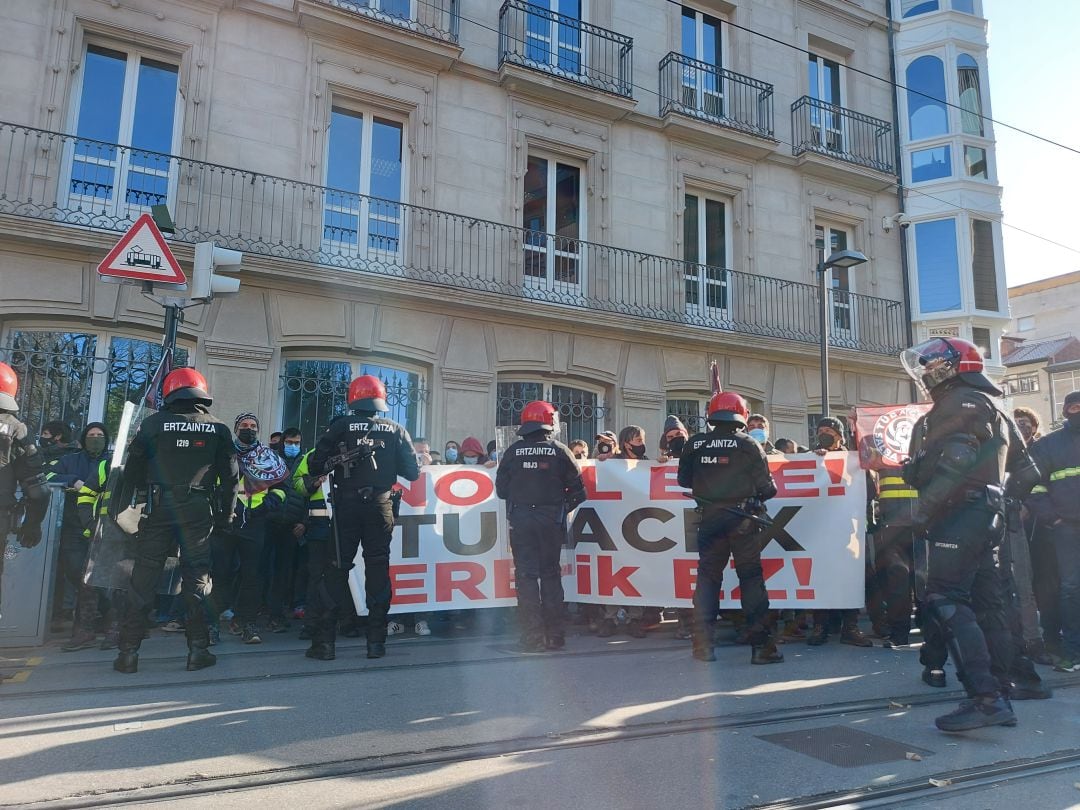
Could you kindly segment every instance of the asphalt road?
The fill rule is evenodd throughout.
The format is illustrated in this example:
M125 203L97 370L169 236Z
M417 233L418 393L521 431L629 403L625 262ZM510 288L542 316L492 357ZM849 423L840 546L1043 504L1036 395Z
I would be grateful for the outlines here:
M714 665L693 661L688 646L662 628L643 640L572 636L565 653L519 656L510 637L392 639L386 659L367 661L360 641L342 640L336 662L308 661L296 636L265 636L261 646L245 646L230 637L217 647L219 665L197 673L184 672L184 639L157 635L145 643L138 675L124 676L110 671L112 654L95 650L64 654L54 645L0 658L0 667L21 674L0 686L0 805L27 807L147 806L168 800L182 807L348 807L473 808L835 807L1080 808L1080 676L1043 672L1057 687L1053 700L1017 703L1020 725L949 736L935 730L932 718L951 709L961 696L951 670L948 690L933 690L920 683L917 650L857 649L833 642L821 648L786 644L784 664L751 668L748 647L720 646Z

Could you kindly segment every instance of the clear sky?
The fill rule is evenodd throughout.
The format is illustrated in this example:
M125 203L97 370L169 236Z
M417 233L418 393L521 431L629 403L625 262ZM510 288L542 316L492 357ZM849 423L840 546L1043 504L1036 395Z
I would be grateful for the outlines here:
M1010 286L1080 269L1080 107L1077 90L1080 86L1080 0L983 0L983 13L989 21L989 63L992 112L994 119L1017 126L1079 150L1075 152L1045 143L1000 125L995 127L999 181L1004 189L1004 220L1003 237L1007 279ZM1072 247L1067 250L1019 232L1012 225Z

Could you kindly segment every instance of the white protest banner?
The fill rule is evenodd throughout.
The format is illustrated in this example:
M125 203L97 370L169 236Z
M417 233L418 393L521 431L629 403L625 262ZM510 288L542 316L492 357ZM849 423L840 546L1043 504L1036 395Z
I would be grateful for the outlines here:
M589 498L570 518L573 566L563 569L566 600L602 604L690 607L695 580L697 515L694 504L677 484L677 462L661 463L612 460L582 465ZM504 531L504 505L494 494L494 469L458 466L425 467L419 480L405 487L391 555L394 613L515 605L511 552ZM769 457L770 467L780 493L767 506L774 525L759 535L767 588L773 608L830 608L861 607L864 597L865 478L854 452ZM721 606L736 607L740 601L734 569L726 576ZM351 582L358 605L363 605L362 558L358 555Z

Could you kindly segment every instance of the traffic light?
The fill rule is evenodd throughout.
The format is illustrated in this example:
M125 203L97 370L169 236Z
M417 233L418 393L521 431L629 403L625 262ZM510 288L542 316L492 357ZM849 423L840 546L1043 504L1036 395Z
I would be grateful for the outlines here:
M212 242L196 243L194 261L194 270L189 295L193 299L209 299L217 295L234 294L239 291L240 279L218 275L218 270L228 268L234 271L239 270L243 257L243 252L219 247Z

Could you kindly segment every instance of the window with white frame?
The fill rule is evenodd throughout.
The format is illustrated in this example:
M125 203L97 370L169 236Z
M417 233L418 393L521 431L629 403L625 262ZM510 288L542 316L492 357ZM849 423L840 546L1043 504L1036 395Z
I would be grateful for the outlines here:
M1080 369L1066 371L1054 372L1051 378L1052 402L1052 409L1055 419L1059 419L1063 409L1065 398L1072 392L1080 391Z
M1011 395L1035 393L1040 392L1039 375L1035 373L1006 378L1002 380L1002 386L1006 395Z
M119 333L86 331L63 331L29 326L9 330L0 351L0 359L12 366L20 378L20 418L35 432L47 421L58 419L79 429L91 421L103 421L114 436L126 402L142 403L161 360L161 345L155 340L148 340ZM189 347L177 346L173 367L188 365Z
M582 284L583 260L581 238L585 232L585 208L581 167L553 156L530 153L523 182L524 280L527 287L577 295Z
M808 63L808 90L810 97L820 103L811 106L811 123L815 142L827 150L845 152L844 144L843 117L834 107L843 107L845 102L845 90L843 82L843 65L839 61L810 52Z
M428 395L424 374L420 370L371 362L325 359L287 358L284 363L281 376L282 402L280 428L295 427L300 428L305 445L312 446L335 418L348 412L347 395L349 385L355 377L366 374L376 376L386 386L388 411L382 415L403 425L413 436L421 435L425 427L425 411Z
M678 417L688 429L690 435L707 430L707 409L709 397L705 395L699 395L679 393L671 393L666 401L666 413Z
M168 203L175 189L177 165L172 155L178 152L181 114L177 64L137 50L118 50L91 43L86 46L73 116L76 140L69 144L64 157L68 206L78 206L109 216L134 219L154 205Z
M940 58L934 55L924 55L912 61L905 70L906 92L908 115L909 137L912 141L949 134L949 119L944 64Z
M957 74L962 130L966 135L984 136L984 130L979 72L978 64L974 58L967 54L960 54L957 59Z
M365 110L334 106L331 111L326 160L326 190L323 203L323 247L332 255L397 262L403 258L404 216L403 203L405 194L403 146L404 128L403 122Z
M500 381L497 386L496 427L510 427L519 425L521 413L525 405L532 401L541 400L550 402L558 410L560 421L566 428L565 437L567 442L580 439L592 445L597 433L605 428L606 409L602 392L581 387L569 382L564 384L524 379Z
M683 64L682 83L682 103L684 107L711 117L724 117L724 88L720 72L723 67L724 50L722 42L722 25L721 20L694 8L682 7L681 54L691 60Z
M582 21L582 0L530 0L531 9L526 15L526 57L532 63L554 72L577 76L584 72L584 55L580 22Z
M1021 332L1032 331L1035 329L1035 316L1022 316L1017 319L1017 331Z
M728 201L722 198L696 193L688 193L684 195L683 229L684 290L687 314L709 320L725 320L729 315L731 275L728 267L731 230Z
M833 338L854 339L856 335L856 304L853 294L850 268L832 267L826 271L829 275L826 285L831 298L832 320L830 331ZM841 225L821 223L815 225L815 247L816 259L819 264L837 251L849 249L853 243L852 235L850 229Z

